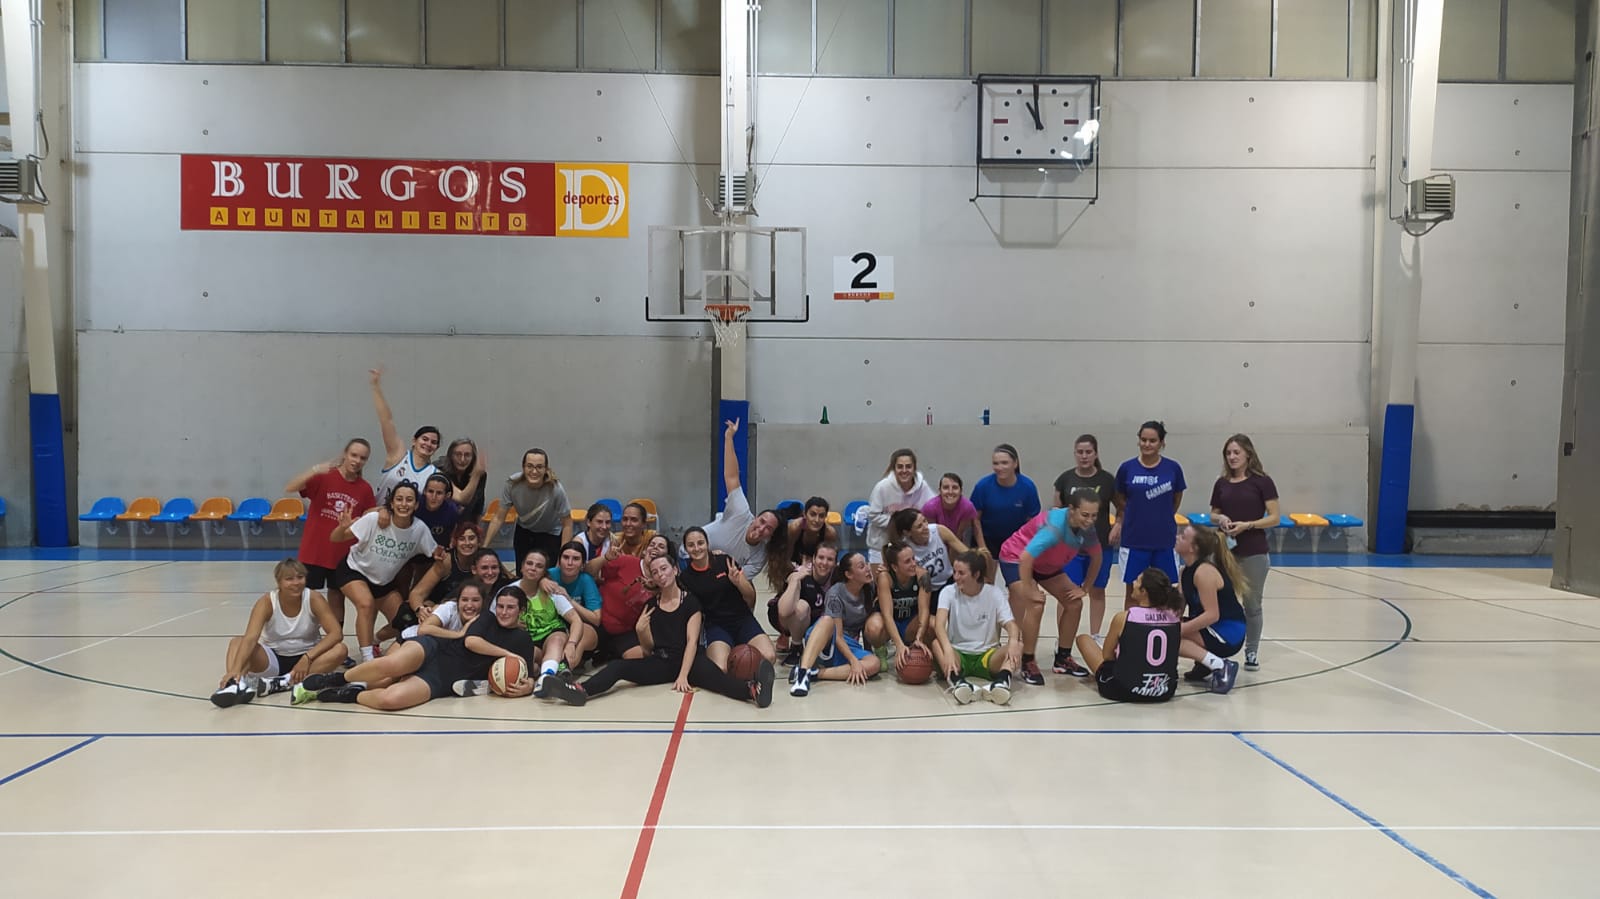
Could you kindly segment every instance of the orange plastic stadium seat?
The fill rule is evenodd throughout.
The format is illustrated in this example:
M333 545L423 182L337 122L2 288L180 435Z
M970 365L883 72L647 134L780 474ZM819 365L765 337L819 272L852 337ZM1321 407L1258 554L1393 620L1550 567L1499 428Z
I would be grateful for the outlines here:
M1320 515L1309 513L1297 513L1289 516L1296 526L1303 527L1326 527L1329 523L1327 519Z
M117 520L128 521L148 521L161 510L161 504L158 498L152 497L140 497L133 500L126 511L116 516Z
M304 517L305 509L302 499L298 497L286 497L276 501L273 505L272 511L263 517L264 521L282 522L298 520Z
M656 503L652 499L640 497L630 500L630 504L637 504L643 507L646 511L646 526L653 527L657 524L658 518L658 511Z
M497 499L490 502L485 511L482 517L482 521L486 523L492 522L499 511L501 502Z
M218 522L226 519L234 510L234 505L231 499L224 497L212 497L204 500L198 511L190 516L190 520Z

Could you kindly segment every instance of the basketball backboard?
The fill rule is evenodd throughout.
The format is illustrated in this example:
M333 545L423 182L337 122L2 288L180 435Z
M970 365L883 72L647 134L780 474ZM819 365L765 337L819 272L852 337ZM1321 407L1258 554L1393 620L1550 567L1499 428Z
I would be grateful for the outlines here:
M651 226L648 231L648 278L646 300L647 321L705 321L707 304L740 304L750 306L745 322L805 322L810 316L805 274L806 236L804 227L771 227L736 225L698 225L690 226Z

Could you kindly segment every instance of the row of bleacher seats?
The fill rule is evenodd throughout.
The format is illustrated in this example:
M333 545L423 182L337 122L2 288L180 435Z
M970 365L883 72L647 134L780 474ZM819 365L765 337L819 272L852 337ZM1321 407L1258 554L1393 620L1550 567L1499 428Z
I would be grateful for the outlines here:
M154 497L140 497L127 504L119 497L103 497L95 502L89 511L79 516L80 521L109 524L116 522L183 524L196 523L213 524L220 533L222 521L233 521L255 529L265 522L287 523L306 520L306 506L300 497L286 497L273 501L258 497L244 499L237 506L227 497L209 497L197 506L191 498L179 497L163 502ZM1296 528L1318 532L1323 528L1332 532L1363 526L1363 521L1354 515L1295 513L1280 516L1279 528ZM842 512L830 511L827 523L836 527L852 524L867 501L858 499L847 504ZM1212 523L1209 513L1174 514L1175 523L1210 527ZM660 525L657 504L652 499L640 497L629 501L645 507L648 527ZM610 510L614 519L620 519L625 505L619 500L607 497L595 501ZM797 515L804 506L799 499L785 499L775 506L781 511L792 508ZM575 531L583 525L588 509L575 507L571 512ZM500 502L496 500L489 504L482 518L487 523L500 513ZM503 520L508 524L516 521L514 511L508 511ZM5 514L4 500L0 498L0 518Z

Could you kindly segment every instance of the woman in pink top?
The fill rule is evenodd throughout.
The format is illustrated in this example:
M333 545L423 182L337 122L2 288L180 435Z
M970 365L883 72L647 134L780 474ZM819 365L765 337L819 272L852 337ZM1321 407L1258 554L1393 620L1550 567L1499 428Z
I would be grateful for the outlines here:
M964 486L962 479L956 474L947 472L941 478L939 485L939 495L922 506L921 511L931 525L943 525L963 543L980 550L986 550L981 530L976 527L979 516L977 509L963 494Z

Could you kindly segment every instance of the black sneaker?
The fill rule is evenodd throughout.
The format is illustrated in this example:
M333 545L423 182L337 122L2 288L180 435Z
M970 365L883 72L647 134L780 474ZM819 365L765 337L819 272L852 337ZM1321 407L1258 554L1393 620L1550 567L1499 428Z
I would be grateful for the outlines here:
M1041 686L1045 684L1045 680L1039 667L1035 659L1029 658L1022 662L1020 675L1023 681L1028 684L1036 686Z
M1233 688L1239 669L1238 663L1230 659L1224 661L1224 668L1212 672L1210 687L1212 692L1220 694L1226 694Z
M225 685L214 692L210 698L211 702L219 708L228 708L254 698L254 691L245 689L237 679L230 679Z
M800 665L802 658L802 653L800 647L795 647L788 652L780 663L789 668L794 668Z
M1260 668L1258 653L1256 650L1247 650L1245 654L1244 669L1250 671L1256 671Z
M1071 661L1071 655L1070 651L1063 647L1058 647L1055 652L1052 668L1053 672L1057 674L1069 674L1070 672L1067 666Z
M1212 676L1212 671L1202 663L1197 662L1194 667L1183 675L1183 679L1188 682L1197 683L1209 683Z
M342 686L322 690L317 692L316 697L319 702L327 702L352 704L357 702L357 696L366 689L363 684L346 684Z
M772 663L763 658L759 665L756 679L752 682L753 698L759 708L766 708L771 705L773 694L773 684L775 680L775 668Z
M343 671L335 671L327 674L310 674L302 680L301 685L308 691L315 692L344 686L347 682Z
M587 701L587 694L582 685L578 684L567 678L558 676L547 679L547 684L545 690L545 698L552 698L573 706L584 706Z
M1076 678L1083 678L1088 677L1090 673L1088 669L1078 663L1068 653L1055 669L1056 671Z

